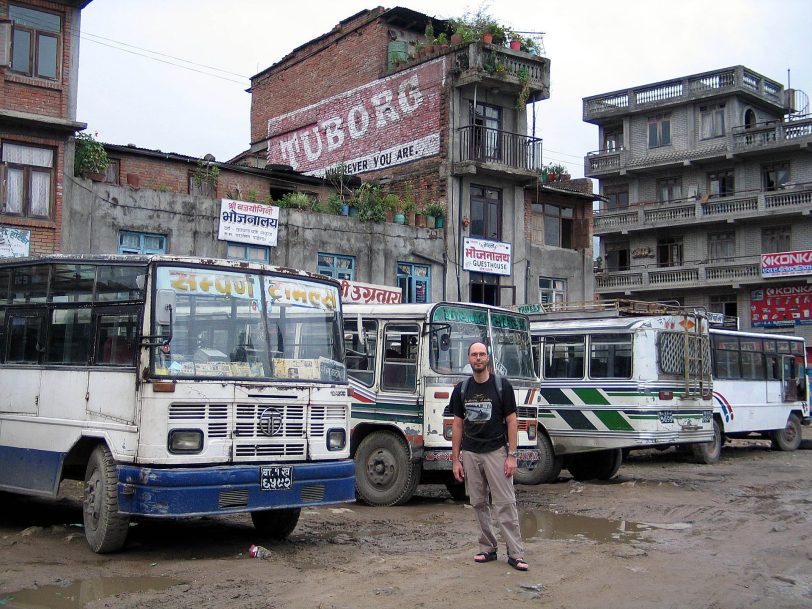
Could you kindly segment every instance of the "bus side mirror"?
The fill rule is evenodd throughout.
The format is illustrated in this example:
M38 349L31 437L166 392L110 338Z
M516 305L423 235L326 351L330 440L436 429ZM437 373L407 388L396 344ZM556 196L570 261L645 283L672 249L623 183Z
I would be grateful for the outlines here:
M439 344L441 351L448 351L450 347L450 334L441 334L439 340Z
M169 289L158 289L156 297L156 320L159 325L171 325L173 320L173 313L176 308L176 291Z

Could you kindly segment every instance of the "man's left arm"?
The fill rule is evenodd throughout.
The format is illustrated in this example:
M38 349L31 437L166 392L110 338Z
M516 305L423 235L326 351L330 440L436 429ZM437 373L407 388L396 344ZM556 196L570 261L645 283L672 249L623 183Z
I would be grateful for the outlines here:
M504 470L506 477L511 477L517 468L517 457L514 456L517 450L518 428L518 422L516 412L507 415L505 420L507 429L508 449L508 455L505 462Z

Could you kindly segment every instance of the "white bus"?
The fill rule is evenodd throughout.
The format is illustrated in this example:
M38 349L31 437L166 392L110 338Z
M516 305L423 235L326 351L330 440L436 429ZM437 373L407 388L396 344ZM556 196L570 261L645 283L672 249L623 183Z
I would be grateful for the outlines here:
M282 539L295 529L301 507L354 500L354 464L349 458L349 406L341 329L339 284L313 274L248 263L163 256L55 256L4 261L0 269L0 490L55 497L63 479L84 480L84 529L89 546L96 552L113 552L124 545L131 516L166 517L250 512L258 532Z
M770 439L773 449L789 451L797 449L802 439L802 424L809 416L808 392L806 375L805 342L802 337L710 328L713 354L714 440L710 443L694 447L697 456L707 463L718 461L725 439L746 437L756 434Z
M530 315L536 365L541 381L539 412L539 437L540 460L536 468L524 474L526 483L555 481L562 467L569 469L575 480L608 479L615 475L622 461L622 449L711 441L713 432L708 324L704 317L672 307L624 301L585 306L563 305L554 310Z
M345 304L344 309L344 333L352 406L351 450L355 460L357 497L365 503L378 506L403 504L410 499L419 483L444 483L455 498L464 497L464 485L454 482L451 465L451 433L453 416L446 411L454 385L472 375L466 353L471 342L483 342L488 348L496 374L507 378L513 387L517 405L519 462L527 464L539 459L536 451L538 380L533 370L529 329L526 315L486 305L441 302L432 304Z

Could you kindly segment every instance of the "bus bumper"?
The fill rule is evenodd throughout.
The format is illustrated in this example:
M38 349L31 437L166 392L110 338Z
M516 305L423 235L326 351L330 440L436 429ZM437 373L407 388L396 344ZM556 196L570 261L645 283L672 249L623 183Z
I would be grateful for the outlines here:
M424 453L423 468L427 470L446 470L451 471L452 467L451 454L451 449L425 449ZM540 452L536 449L524 448L520 448L517 461L519 467L526 467L531 466L540 460Z
M340 461L217 466L197 468L161 468L118 465L118 493L119 511L126 514L159 517L192 516L247 512L268 509L305 507L355 501L355 468L352 460ZM261 487L261 468L268 465L290 468L290 484L284 488L264 491Z

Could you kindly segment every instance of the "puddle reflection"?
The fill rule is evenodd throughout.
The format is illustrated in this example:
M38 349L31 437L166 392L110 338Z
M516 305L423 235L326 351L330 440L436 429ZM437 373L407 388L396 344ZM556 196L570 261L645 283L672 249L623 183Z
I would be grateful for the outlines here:
M520 523L522 538L527 541L531 541L535 539L553 539L566 540L570 539L589 540L600 542L614 542L627 543L639 540L641 532L651 530L648 525L622 520L614 520L551 512L546 510L527 510L520 512Z
M160 591L185 582L171 578L152 576L148 577L106 577L77 581L67 586L52 585L0 595L0 605L6 609L81 609L88 603L119 594L146 591Z

